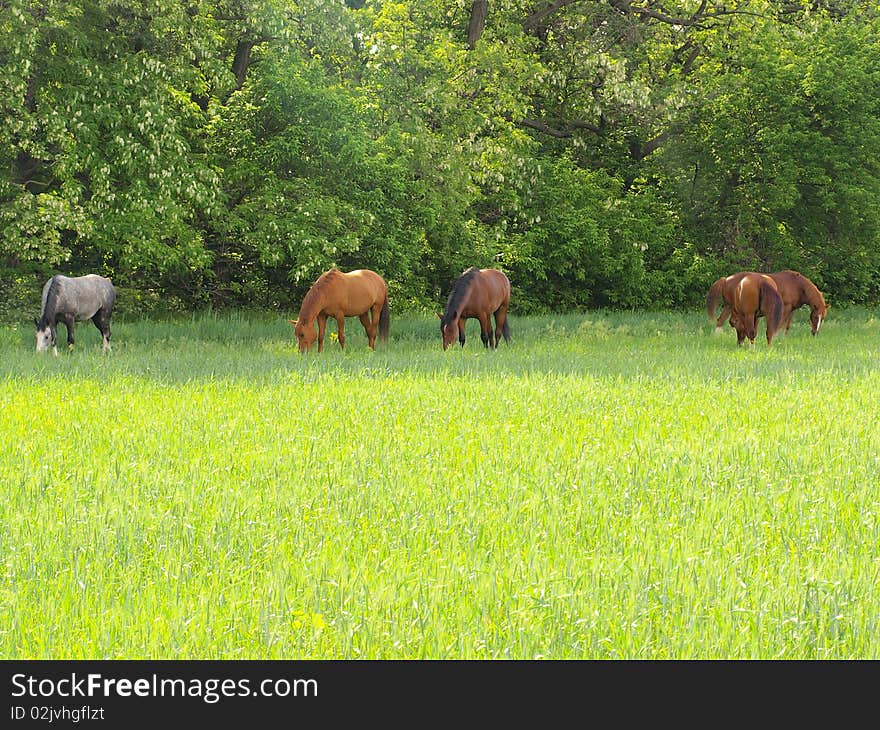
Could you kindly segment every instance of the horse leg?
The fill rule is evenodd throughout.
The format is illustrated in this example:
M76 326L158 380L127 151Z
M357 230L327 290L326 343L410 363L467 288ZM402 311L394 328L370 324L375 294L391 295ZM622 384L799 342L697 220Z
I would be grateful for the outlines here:
M337 324L337 329L338 341L340 346L344 351L345 336L344 329L345 323L345 319L344 315L339 315L335 317Z
M731 313L731 308L729 304L725 304L719 316L716 321L716 325L715 332L719 334L722 330L723 323L730 317Z
M508 308L507 305L503 305L494 313L496 326L495 333L495 346L497 347L501 340L503 335L505 340L509 342L509 335L505 330L504 326L506 321Z
M74 345L74 339L75 317L71 314L65 314L63 317L67 332L67 339L68 349L73 349Z
M316 319L318 324L318 351L320 354L323 350L323 347L325 335L326 324L327 316L323 314L319 314Z
M793 308L786 307L786 311L783 315L784 331L786 335L788 334L793 314Z
M92 321L102 334L102 351L106 352L111 351L110 338L109 316L105 315L101 309L92 317Z
M368 337L368 343L371 350L375 350L376 329L377 325L372 324L370 318L370 312L373 310L370 310L358 316L363 326ZM374 317L374 321L378 323L378 317Z
M481 331L481 339L485 347L489 348L492 347L492 332L490 319L488 314L483 314L478 317L480 323Z
M465 346L465 332L466 318L460 317L458 321L458 337L461 348Z
M371 348L375 349L375 342L379 333L379 324L384 303L384 299L374 303L370 311L371 313L372 340L373 344Z

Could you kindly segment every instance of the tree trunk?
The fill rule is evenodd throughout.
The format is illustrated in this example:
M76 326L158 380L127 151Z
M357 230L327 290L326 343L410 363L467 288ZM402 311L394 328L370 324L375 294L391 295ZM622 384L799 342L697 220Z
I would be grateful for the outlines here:
M237 45L234 59L232 69L236 79L236 89L240 91L245 81L250 60L251 51L254 45L254 41L240 40Z
M468 30L467 44L469 49L473 50L481 36L485 27L488 9L488 0L474 0L472 6Z

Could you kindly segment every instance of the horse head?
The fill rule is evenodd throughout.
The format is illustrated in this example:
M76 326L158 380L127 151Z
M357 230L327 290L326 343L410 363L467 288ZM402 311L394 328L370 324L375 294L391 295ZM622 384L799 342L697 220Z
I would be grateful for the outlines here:
M298 343L298 349L300 353L307 352L312 348L317 336L314 324L308 326L297 319L288 321L294 326L295 333Z
M43 352L56 345L56 328L45 317L39 320L34 318L36 330L36 352Z
M811 306L811 312L810 317L812 333L814 336L817 335L821 325L827 314L828 305L824 301L824 299L820 299L816 304Z
M448 322L444 321L443 315L438 312L437 315L440 320L440 329L442 340L443 349L444 351L451 345L452 345L458 335L458 327L456 321L455 312L451 313L451 316Z

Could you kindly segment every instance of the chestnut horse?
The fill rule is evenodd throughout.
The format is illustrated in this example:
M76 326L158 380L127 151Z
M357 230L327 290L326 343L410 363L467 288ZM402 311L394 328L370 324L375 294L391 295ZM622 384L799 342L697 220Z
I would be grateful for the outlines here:
M322 352L327 318L332 317L336 319L339 346L344 350L345 338L344 328L345 317L358 316L366 332L370 349L374 350L377 337L383 341L387 340L390 326L389 302L386 281L378 274L366 268L345 273L333 268L320 276L305 295L297 319L289 321L293 325L298 342L299 352L309 352L316 338L315 323L317 319L318 353Z
M788 332L791 322L793 311L804 305L809 305L811 311L810 318L812 335L816 335L827 313L828 307L820 290L806 277L796 271L790 270L785 270L770 274L775 281L785 306L783 317L783 322L786 334Z
M821 292L808 278L793 270L782 270L768 275L773 278L784 304L783 318L784 332L788 333L791 323L793 311L806 304L811 308L811 324L812 334L816 335L827 313L828 307ZM727 277L722 277L715 281L707 294L706 307L710 321L715 320L716 332L720 332L723 324L730 315L730 306L732 291L738 282L747 272L740 272ZM718 305L722 300L724 305L716 321L715 315Z
M775 282L771 276L754 272L747 272L738 278L731 291L730 322L737 332L737 344L741 345L747 337L752 347L757 334L757 318L763 315L766 319L766 333L768 348L782 323L784 304Z
M510 333L507 317L511 292L510 282L502 271L495 269L481 269L470 267L462 273L454 283L443 314L438 313L443 349L446 350L453 342L457 334L461 346L465 345L465 323L467 318L476 318L480 321L481 339L485 347L496 348L502 336L509 343ZM491 318L494 313L495 323L494 337L491 325Z

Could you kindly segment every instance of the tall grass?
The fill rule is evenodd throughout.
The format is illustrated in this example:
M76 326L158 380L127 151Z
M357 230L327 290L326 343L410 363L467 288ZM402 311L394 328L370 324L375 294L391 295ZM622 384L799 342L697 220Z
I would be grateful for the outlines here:
M716 336L702 313L639 312L512 318L513 343L486 352L471 321L466 348L442 352L436 319L394 317L391 340L372 354L357 320L351 320L344 354L329 338L324 353L299 356L286 318L238 315L114 323L112 355L100 355L100 334L88 323L79 326L76 351L56 358L33 354L33 328L6 326L0 335L0 657L26 658L879 658L880 601L880 319L876 310L835 310L814 339L803 311L771 347L737 348L732 329Z

